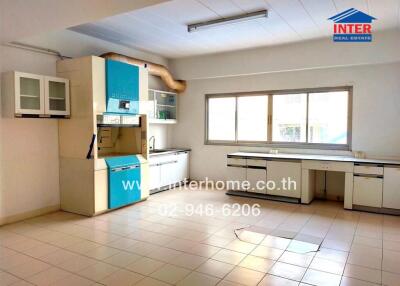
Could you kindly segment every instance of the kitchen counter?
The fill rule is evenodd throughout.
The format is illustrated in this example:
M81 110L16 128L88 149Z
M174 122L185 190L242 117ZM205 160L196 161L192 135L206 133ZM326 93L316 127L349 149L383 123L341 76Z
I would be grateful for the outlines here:
M373 164L398 165L400 165L400 160L375 159L363 158L357 158L349 156L322 155L306 154L294 154L284 153L276 154L253 152L234 152L236 153L231 153L226 156L229 158L245 158L264 159L268 160L269 159L277 159L300 160L311 160L326 161L347 162Z
M153 153L152 154L151 150L149 154L151 158L152 157L157 156L170 154L182 152L188 152L192 150L188 148L168 148L166 149L154 149L157 151Z

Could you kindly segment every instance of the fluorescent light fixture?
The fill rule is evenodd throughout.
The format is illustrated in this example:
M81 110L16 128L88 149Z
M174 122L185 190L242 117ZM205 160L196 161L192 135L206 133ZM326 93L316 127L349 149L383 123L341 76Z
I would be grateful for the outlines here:
M204 22L197 23L188 25L187 28L188 28L188 32L193 32L201 30L218 26L222 25L238 23L239 22L251 20L266 17L264 18L268 17L268 10L260 10L262 11L257 11L249 13L232 16L224 18L221 18Z

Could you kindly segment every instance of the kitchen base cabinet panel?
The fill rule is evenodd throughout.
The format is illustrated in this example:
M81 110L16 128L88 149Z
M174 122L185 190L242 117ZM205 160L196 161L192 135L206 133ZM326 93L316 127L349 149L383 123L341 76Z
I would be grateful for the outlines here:
M382 208L386 208L395 209L400 209L400 168L390 167L385 167L384 170L383 194Z
M249 182L250 186L250 187L248 191L251 192L257 193L266 194L266 183L267 175L266 170L265 168L259 169L247 167L247 181Z
M272 195L289 197L294 198L301 198L301 178L302 174L301 163L294 162L276 161L267 161L267 180L268 186L267 194ZM282 180L286 180L286 184L284 186ZM271 185L274 184L275 188Z
M243 189L242 186L243 182L246 180L246 174L247 168L245 167L234 167L228 166L227 169L227 174L228 174L226 179L227 189L234 191L246 191L246 189Z
M150 158L149 172L150 176L150 189L154 194L158 190L162 190L170 188L182 182L186 182L189 178L189 151L182 151L175 153L171 154L159 155L151 157Z
M369 207L382 208L382 199L383 179L381 178L366 177L358 176L354 176L353 197L353 205L356 205Z

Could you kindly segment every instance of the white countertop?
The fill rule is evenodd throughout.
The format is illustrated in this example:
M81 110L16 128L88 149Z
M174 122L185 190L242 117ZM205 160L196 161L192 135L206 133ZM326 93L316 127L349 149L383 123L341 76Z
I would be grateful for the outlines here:
M364 159L347 156L324 155L304 154L298 154L280 153L276 154L253 152L236 152L234 153L230 153L226 156L233 157L240 157L251 158L264 159L262 158L269 159L280 159L303 160L307 160L330 161L345 162L362 163L380 164L393 165L400 165L400 160L375 159L364 158Z

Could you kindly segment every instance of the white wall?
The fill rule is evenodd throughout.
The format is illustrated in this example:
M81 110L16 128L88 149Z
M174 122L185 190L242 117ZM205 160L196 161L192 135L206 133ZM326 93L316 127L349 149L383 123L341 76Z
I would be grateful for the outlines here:
M59 205L59 175L58 144L58 126L57 119L34 119L8 118L2 117L0 112L0 224L8 218ZM37 36L33 42L24 41L28 43L33 43L45 47L56 49L60 46L66 55L81 56L103 53L109 50L165 64L166 60L158 56L140 51L136 51L69 31L52 34L58 40L54 40L49 34L41 38ZM6 46L0 46L0 72L15 70L20 71L48 75L56 75L56 57ZM154 128L158 138L158 143L167 144L167 127ZM150 78L149 85L154 88L161 88L162 86L158 79ZM62 40L61 34L68 35Z
M268 150L265 148L252 148L229 146L204 145L205 99L205 94L212 93L220 93L305 88L339 86L350 85L354 86L353 103L353 134L352 146L353 150L365 151L368 156L380 156L384 157L393 156L400 157L400 133L397 128L400 121L400 83L399 79L400 69L400 63L369 65L334 68L326 68L310 70L260 74L256 75L228 77L223 78L192 80L188 81L188 89L179 99L179 123L173 128L172 145L177 146L184 146L192 149L191 158L191 179L202 179L206 176L213 179L226 179L226 153L242 150ZM302 152L318 152L315 150L302 150ZM224 68L229 71L229 64ZM293 152L297 150L285 150Z
M0 219L22 213L53 206L59 205L58 168L58 124L56 119L13 119L1 117L0 122L1 126L0 133L0 171L1 175L0 188ZM55 57L34 53L12 48L2 47L1 54L2 62L1 71L17 70L27 72L50 75L55 75Z
M308 41L261 48L193 57L184 58L170 61L170 66L178 78L187 79L199 79L254 74L322 68L394 62L400 60L400 29L386 31L373 34L373 42L369 43L333 43L331 38L325 38Z

